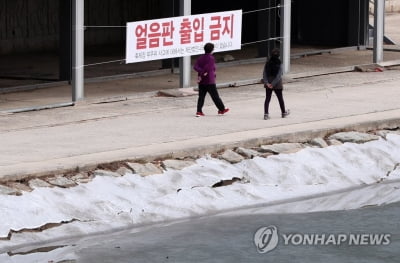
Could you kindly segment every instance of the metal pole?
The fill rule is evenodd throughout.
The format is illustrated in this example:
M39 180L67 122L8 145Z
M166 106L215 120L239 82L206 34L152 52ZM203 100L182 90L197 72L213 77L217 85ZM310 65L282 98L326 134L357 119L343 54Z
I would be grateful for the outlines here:
M283 5L281 8L281 30L283 38L281 43L283 71L284 74L290 72L290 50L291 44L290 46L291 38L291 0L284 0L280 2L282 3L283 1Z
M187 56L180 58L179 62L180 82L180 88L186 88L190 87L191 67L191 58L190 56ZM180 0L180 15L182 16L191 15L191 0Z
M72 28L73 32L72 37L72 95L72 101L76 101L84 99L84 67L83 69L84 61L84 0L73 0L72 3L73 27Z
M379 63L383 61L383 50L384 28L384 20L385 4L385 0L375 0L374 7L374 37L373 58L373 63Z

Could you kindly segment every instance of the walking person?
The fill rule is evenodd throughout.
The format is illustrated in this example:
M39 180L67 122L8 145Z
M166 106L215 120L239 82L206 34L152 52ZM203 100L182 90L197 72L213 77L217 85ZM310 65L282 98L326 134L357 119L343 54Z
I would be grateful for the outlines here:
M218 114L222 115L228 112L230 110L225 107L218 93L216 86L216 68L215 59L212 53L214 49L214 44L210 43L206 43L204 47L205 54L202 55L197 59L193 68L198 74L198 97L196 117L205 116L202 110L206 94L209 93L214 103L218 109Z
M269 105L273 91L275 93L278 99L281 111L282 119L290 114L290 111L285 109L285 105L283 95L283 85L282 81L283 69L282 64L280 58L280 53L279 49L275 48L271 52L270 58L266 61L263 72L263 79L264 87L266 91L266 95L264 105L264 120L269 119Z

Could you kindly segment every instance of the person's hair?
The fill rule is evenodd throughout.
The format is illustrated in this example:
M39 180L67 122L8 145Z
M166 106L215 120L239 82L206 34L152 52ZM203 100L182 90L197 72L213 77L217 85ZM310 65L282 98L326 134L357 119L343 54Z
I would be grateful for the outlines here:
M271 52L271 57L278 58L280 57L280 50L278 48L274 48Z
M274 48L271 52L269 57L265 65L267 76L276 76L279 71L281 64L281 60L279 59L280 55L280 51L278 48Z
M210 53L214 50L214 44L210 43L206 43L204 46L204 49L205 53L209 54Z

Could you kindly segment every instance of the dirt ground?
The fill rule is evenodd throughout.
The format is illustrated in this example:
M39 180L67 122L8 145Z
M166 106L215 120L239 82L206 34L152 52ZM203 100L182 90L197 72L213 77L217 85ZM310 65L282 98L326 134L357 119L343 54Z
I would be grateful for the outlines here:
M385 19L385 35L389 37L391 39L396 42L397 45L400 45L400 13L387 13Z

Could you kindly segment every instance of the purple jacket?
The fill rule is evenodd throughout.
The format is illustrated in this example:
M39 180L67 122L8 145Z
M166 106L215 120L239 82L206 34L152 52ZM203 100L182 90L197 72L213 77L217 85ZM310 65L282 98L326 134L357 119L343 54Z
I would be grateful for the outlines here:
M216 84L216 67L215 60L212 54L203 54L197 59L195 64L193 68L197 73L198 71L199 84Z

